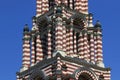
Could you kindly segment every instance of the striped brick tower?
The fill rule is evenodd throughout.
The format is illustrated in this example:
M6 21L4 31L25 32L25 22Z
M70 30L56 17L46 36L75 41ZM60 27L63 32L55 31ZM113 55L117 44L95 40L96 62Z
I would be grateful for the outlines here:
M93 23L93 17L92 13L88 13L88 0L36 0L36 16L34 16L32 21L33 21L32 29L30 31L27 25L25 25L23 39L23 50L22 67L19 72L15 73L17 74L17 80L110 80L110 68L105 68L104 65L103 61L102 42L102 30L100 22L97 22L94 26Z
M104 67L103 60L102 47L102 38L101 25L99 21L98 20L95 26L97 29L97 30L96 34L97 32L96 37L97 44L96 42L97 50L97 54L96 52L97 57L96 55L97 59L97 63L99 66Z
M80 32L78 40L78 53L81 59L84 59L84 43L83 34L84 33Z
M27 25L25 25L24 31L23 44L23 56L22 60L23 58L22 62L23 70L26 68L29 68L30 66L30 38L29 29Z
M52 52L51 54L52 48L51 45L52 47L51 38L51 34L49 29L48 32L48 44L47 42L48 50L48 58L51 58Z

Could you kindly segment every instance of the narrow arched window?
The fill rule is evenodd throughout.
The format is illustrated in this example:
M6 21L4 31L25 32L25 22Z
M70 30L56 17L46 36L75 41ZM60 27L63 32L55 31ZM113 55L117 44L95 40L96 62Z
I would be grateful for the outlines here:
M55 0L49 0L49 9L53 8L55 5Z

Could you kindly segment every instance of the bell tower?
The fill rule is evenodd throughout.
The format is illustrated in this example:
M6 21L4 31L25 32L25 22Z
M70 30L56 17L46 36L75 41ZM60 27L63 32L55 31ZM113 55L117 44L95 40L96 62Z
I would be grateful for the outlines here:
M102 26L99 20L95 22L97 23L93 24L93 14L88 12L88 0L36 0L36 14L32 19L33 24L32 25L32 29L29 29L28 25L26 24L23 30L23 50L22 67L19 72L16 73L17 77L17 80L110 80L110 68L106 68L103 61L102 36Z

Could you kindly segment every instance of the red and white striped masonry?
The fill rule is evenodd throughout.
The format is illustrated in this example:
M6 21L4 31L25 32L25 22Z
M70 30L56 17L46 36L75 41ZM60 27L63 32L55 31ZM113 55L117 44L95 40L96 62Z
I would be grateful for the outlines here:
M88 14L88 0L81 0L81 12L87 14Z
M42 0L36 0L36 14L37 16L42 14Z
M100 63L98 62L103 62L102 47L102 35L101 37L102 34L99 28L97 31L97 62Z
M36 15L38 16L45 13L49 10L48 0L36 0Z
M69 35L70 37L69 31L70 33L69 29L67 29L66 38L66 49L67 55L70 55L70 40Z
M30 34L29 33L25 33L24 37L23 46L23 56L22 60L23 58L22 62L22 66L27 68L30 67L30 42L29 37L30 39Z
M94 46L95 52L94 50L95 54L95 64L97 61L97 39L95 34L94 39ZM96 34L96 32L93 33Z
M70 46L70 55L73 56L73 28L70 28L70 34L69 32L70 36L69 35L70 39L70 43L68 44L70 44L69 48Z
M82 32L80 32L78 42L78 53L81 59L84 59L84 45L83 42L84 44L83 36Z
M83 37L84 43L83 41L84 47L84 59L89 62L89 58L88 47L88 37L87 39L88 36L86 31L84 34L84 39Z
M49 11L49 7L48 2L49 4L48 0L42 0L42 14L43 14Z
M76 32L74 30L74 54L77 54L77 48L76 37Z
M66 28L63 24L63 51L66 52Z
M62 29L63 31L62 23L60 22L58 22L56 26L55 37L55 42L56 50L62 50L63 46L62 48L63 42L62 41L63 37L63 33ZM60 17L56 18L60 21L62 21L62 18Z
M57 60L57 70L61 70L61 64L60 57L58 57ZM61 74L57 74L57 80L61 80Z
M51 34L49 29L48 34L48 44L47 42L48 46L48 58L51 58L51 53L52 55L51 49L52 51L51 44L52 46L51 39Z
M33 41L35 41L32 37L32 40L31 45L32 43L31 48L31 65L34 65L35 63L35 42ZM33 33L32 35L34 36Z
M95 57L94 50L95 52L94 45L94 35L92 34L90 34L90 60L94 65L95 63Z
M75 6L75 10L80 11L80 6L81 8L80 3L81 5L80 1L81 0L76 0Z
M42 47L40 36L41 35L37 35L36 42L36 61L38 62L43 60L43 56Z

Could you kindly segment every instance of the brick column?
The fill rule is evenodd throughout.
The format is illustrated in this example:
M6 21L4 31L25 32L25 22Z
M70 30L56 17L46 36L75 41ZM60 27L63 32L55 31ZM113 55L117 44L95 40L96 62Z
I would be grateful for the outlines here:
M55 33L55 37L56 43L55 41L56 50L62 50L63 49L62 45L63 45L62 39L63 41L63 35L62 31L63 33L62 29L63 31L61 20L62 22L62 18L61 17L57 17L56 19L57 21Z
M94 42L94 36L92 32L90 35L90 60L94 65L95 63L95 52L94 45L95 47Z
M89 62L89 57L88 44L88 39L87 30L84 30L84 39L83 37L84 43L83 41L84 47L84 59Z
M38 34L36 37L36 62L42 61L43 60L43 56L42 47L40 35ZM38 33L39 33L39 32L38 31Z
M32 34L32 38L31 47L31 65L34 65L35 63L35 38L33 38L34 34Z
M96 28L96 44L97 50L96 48L97 54L96 52L97 61L97 65L101 67L104 67L103 59L103 55L102 52L103 54L102 47L102 32L101 25L99 21L98 20L95 26Z
M74 30L74 54L77 54L77 48L76 37L76 32Z
M78 40L78 53L81 59L84 59L84 40L82 32L80 32Z
M57 78L57 80L62 80L61 77L62 76L60 72L58 71L61 71L61 64L60 57L57 57L57 72L59 73L56 74Z
M102 34L100 29L98 29L97 32L97 64L102 63L103 63L103 59L102 48Z
M23 44L23 55L22 62L23 70L29 68L30 66L30 36L29 29L27 25L25 25L24 31Z
M66 52L66 28L63 24L63 51Z
M70 56L73 56L73 45L74 47L73 42L73 28L71 28L70 31L70 37L69 35L70 39L70 44L69 42L70 46L69 45L70 48Z
M52 51L51 45L52 47L51 38L51 34L49 29L48 34L48 44L47 42L48 48L48 58L51 58L51 53L52 55L51 51Z
M66 36L66 49L67 55L70 55L70 37L69 39L70 33L69 35L70 30L69 29L65 30L67 31Z

